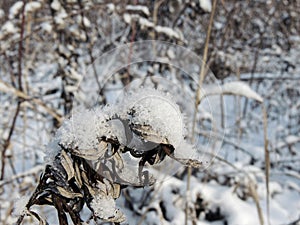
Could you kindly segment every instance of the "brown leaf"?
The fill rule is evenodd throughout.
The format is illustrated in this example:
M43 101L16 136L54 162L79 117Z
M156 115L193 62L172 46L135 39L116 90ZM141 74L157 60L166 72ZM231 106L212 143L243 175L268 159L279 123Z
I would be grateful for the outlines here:
M67 174L67 181L68 181L74 177L75 175L75 170L74 170L72 161L69 155L63 150L61 152L62 160L61 158L61 163Z
M115 167L120 170L122 170L124 168L124 164L123 160L121 156L117 151L114 155L113 159L115 162Z
M76 162L74 166L75 168L75 178L77 185L78 183L79 188L83 187L82 186L82 182L81 175L79 167L77 163Z
M120 197L121 188L119 184L114 183L113 186L113 195L112 193L113 198L117 199L118 198Z
M73 199L77 197L81 197L82 199L83 195L80 193L76 193L65 189L59 186L57 186L57 189L62 196L70 199Z
M89 160L97 160L103 157L107 149L107 143L101 140L96 149L73 149L71 153L82 158Z
M132 126L132 131L143 138L144 139L148 141L156 143L169 144L167 138L163 137L157 132L149 125L136 125Z

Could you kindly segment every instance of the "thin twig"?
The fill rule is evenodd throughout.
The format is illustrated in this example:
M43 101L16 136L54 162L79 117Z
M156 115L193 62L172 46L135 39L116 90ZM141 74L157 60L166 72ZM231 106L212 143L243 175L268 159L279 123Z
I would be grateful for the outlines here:
M99 78L99 76L97 72L97 70L95 66L95 59L92 52L93 45L91 42L90 45L88 48L88 52L90 59L90 60L92 67L95 80L99 90L99 94L102 94L102 88L98 78ZM89 38L89 34L87 30L86 26L84 22L84 12L86 12L82 10L81 12L80 10L81 18L81 24L83 28L83 30L86 36L88 42L92 38ZM79 0L77 1L80 8L84 8L82 4L82 0ZM104 103L105 105L105 102Z
M17 120L21 107L22 99L18 99L18 101L15 113L13 119L9 134L7 138L4 142L3 148L1 154L1 171L0 180L4 180L5 164L5 158L6 152L10 144L10 141L15 129L16 120ZM26 0L23 0L23 5L21 14L22 14L20 37L18 53L18 88L20 92L23 92L22 81L22 63L23 51L22 53L23 47L23 41L22 43L24 33L25 21L25 10Z
M216 6L217 0L214 0L213 3L212 10L210 16L208 28L206 37L202 63L200 72L200 76L196 93L195 108L193 117L192 132L192 140L193 142L195 131L196 120L198 109L198 104L199 106L201 100L201 96L200 94L205 75L207 70L206 69L206 64L207 60L209 43L214 17ZM190 179L192 171L192 167L188 167L187 182L187 198L185 212L185 225L189 224L188 223L189 217L188 202L188 198L190 186Z
M268 224L270 225L270 207L269 189L269 185L270 167L270 162L268 146L267 128L267 113L265 108L263 104L262 105L263 118L264 134L264 143L265 161L265 167L266 185L266 192L267 214Z
M196 94L195 109L193 119L193 123L192 134L196 133L195 132L196 116L198 111L197 108L201 101L201 90L205 76L206 68L206 63L208 54L208 50L210 37L211 32L213 23L214 15L216 7L217 0L214 0L210 17L209 24L206 37L203 55L203 58L200 72L200 76L198 84L198 86Z
M0 79L0 84L2 84L7 87L8 90L3 90L6 92L10 92L16 96L24 101L25 99L27 102L31 102L42 107L43 109L55 119L56 119L59 124L62 122L62 116L54 110L47 106L42 100L35 98L33 98L22 92L12 86L1 80Z

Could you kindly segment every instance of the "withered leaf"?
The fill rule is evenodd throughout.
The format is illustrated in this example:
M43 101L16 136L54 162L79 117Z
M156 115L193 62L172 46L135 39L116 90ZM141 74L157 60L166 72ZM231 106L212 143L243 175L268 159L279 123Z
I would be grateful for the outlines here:
M27 211L26 213L30 215L31 215L39 220L39 225L48 225L48 222L47 224L46 219L40 216L36 212L32 211Z
M113 159L115 162L115 167L120 170L122 170L124 167L124 163L122 158L120 154L118 153L120 152L116 152L114 155Z
M186 166L190 166L194 168L199 168L203 166L201 161L195 159L185 158L179 158L175 157L173 153L168 145L162 145L162 148L167 155L171 158L177 161Z
M101 182L102 181L97 181L97 194L102 195L106 195L110 192L107 190L107 186L106 184ZM104 180L106 180L105 178Z
M194 168L199 168L203 166L201 161L199 161L195 159L185 159L173 157L173 159L174 159L183 164L186 166L190 166Z
M75 170L74 170L72 161L69 155L63 150L61 152L62 160L61 158L61 163L63 167L67 174L67 181L68 181L74 177L75 175Z
M103 157L107 149L108 144L104 141L100 141L100 142L97 147L98 148L92 149L73 149L72 152L75 155L88 160L97 160Z
M163 137L159 134L149 125L135 125L131 127L133 132L140 136L144 139L148 141L156 143L169 144L167 138Z
M114 199L116 199L120 197L121 187L119 184L114 183L113 186L113 194L112 195Z
M81 172L82 176L81 176L85 185L88 189L90 195L95 196L96 194L96 190L92 187L90 185L89 181L85 172L83 171Z
M57 186L57 189L62 196L67 198L72 199L77 197L81 197L82 199L83 195L81 193L77 193L70 191L69 191L59 186Z
M75 179L80 189L82 186L82 182L80 170L78 165L75 161L75 166L74 164L75 170Z

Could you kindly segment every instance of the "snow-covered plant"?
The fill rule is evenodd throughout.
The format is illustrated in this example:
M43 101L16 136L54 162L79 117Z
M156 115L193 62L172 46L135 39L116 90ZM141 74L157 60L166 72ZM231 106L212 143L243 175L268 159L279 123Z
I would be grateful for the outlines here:
M116 206L115 200L120 196L121 189L129 185L140 187L151 185L155 182L155 178L144 168L145 164L153 165L162 162L167 156L187 166L200 167L202 162L188 158L178 158L174 154L181 142L185 142L179 113L179 108L170 97L154 89L140 89L139 91L127 95L114 106L107 106L90 110L84 110L75 114L61 126L48 148L48 162L35 191L27 203L25 211L19 219L18 224L22 222L25 215L32 215L45 224L46 221L29 209L34 205L52 205L57 209L59 224L68 224L68 214L74 224L82 224L83 220L79 213L87 207L93 214L93 219L111 222L117 224L125 220L125 216Z

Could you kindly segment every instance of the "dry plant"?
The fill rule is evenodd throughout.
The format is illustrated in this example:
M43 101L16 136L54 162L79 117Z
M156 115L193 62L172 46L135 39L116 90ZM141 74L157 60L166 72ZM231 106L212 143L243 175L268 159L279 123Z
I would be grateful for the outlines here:
M177 161L186 166L198 168L202 166L202 163L194 159L184 158L178 158L173 154L176 150L172 143L170 138L160 133L151 125L144 122L134 122L133 118L138 117L138 110L139 106L136 105L128 110L126 115L113 114L113 116L101 120L99 129L104 129L96 132L91 140L89 135L79 137L79 142L93 142L94 148L83 148L80 144L76 144L77 138L68 139L70 136L68 128L82 129L85 133L87 127L93 131L93 127L88 124L77 124L72 117L70 120L70 127L64 123L58 132L54 143L59 149L53 160L47 164L34 193L31 196L23 212L19 218L17 224L21 224L26 216L31 216L37 219L40 224L47 224L47 220L31 209L35 205L47 205L54 206L57 211L58 220L60 225L64 225L69 224L68 216L76 225L93 220L96 222L100 220L117 224L124 222L125 218L124 214L116 208L114 200L119 197L122 189L128 186L143 187L154 184L155 179L148 171L144 169L145 164L153 165L162 162L167 156ZM81 217L81 212L87 207L92 213L91 217L85 222ZM135 145L125 143L120 135L124 127L127 136L129 136L130 142L134 141ZM128 164L128 157L137 158L136 165ZM117 134L110 131L112 124L119 124L119 130L114 130ZM107 132L107 135L100 134Z

